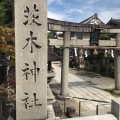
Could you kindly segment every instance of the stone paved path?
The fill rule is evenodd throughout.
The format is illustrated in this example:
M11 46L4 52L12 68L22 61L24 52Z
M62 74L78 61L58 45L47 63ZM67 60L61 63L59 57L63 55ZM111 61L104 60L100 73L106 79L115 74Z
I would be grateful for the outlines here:
M88 82L70 73L68 75L69 86L68 90L69 94L73 97L77 97L91 99L95 100L99 100L104 101L111 102L111 98L112 99L116 98L109 93L101 89L97 88L93 86L90 86L92 85ZM82 102L82 108L83 106L86 111L91 110L96 110L96 105L99 104L103 104L100 102L89 101L86 101ZM56 72L56 77L54 78L60 85L61 79L61 69L60 64L53 63L52 66L54 69L55 74ZM110 108L110 104L106 105L99 106L99 109ZM80 101L76 99L78 102Z

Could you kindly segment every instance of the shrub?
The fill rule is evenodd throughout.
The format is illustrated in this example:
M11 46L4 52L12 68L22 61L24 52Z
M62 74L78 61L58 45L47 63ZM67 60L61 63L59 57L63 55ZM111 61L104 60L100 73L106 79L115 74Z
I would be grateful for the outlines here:
M110 38L109 34L101 34L100 36L100 40L110 40Z

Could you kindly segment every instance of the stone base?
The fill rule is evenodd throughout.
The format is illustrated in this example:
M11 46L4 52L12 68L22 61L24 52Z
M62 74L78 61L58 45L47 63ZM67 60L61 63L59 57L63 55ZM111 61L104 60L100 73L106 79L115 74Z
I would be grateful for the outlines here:
M120 91L118 90L113 90L112 92L117 95L120 95Z
M49 86L49 83L47 86L47 105L50 105L56 102L56 100Z
M48 114L47 118L48 116L47 120L55 120L56 119L54 111L52 105L48 105L47 108L47 116Z
M114 115L110 114L106 114L104 115L100 115L94 116L80 117L73 118L63 119L61 120L118 120Z
M62 100L67 99L65 100L70 99L73 97L69 96L69 92L66 96L58 95L56 97L57 99Z
M120 98L118 98L113 100L112 99L111 109L111 113L115 115L118 119L119 120L120 120Z

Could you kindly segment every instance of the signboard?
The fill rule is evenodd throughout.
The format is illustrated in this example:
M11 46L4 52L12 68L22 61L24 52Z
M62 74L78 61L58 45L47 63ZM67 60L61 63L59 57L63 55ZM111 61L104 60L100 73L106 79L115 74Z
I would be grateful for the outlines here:
M90 45L99 45L99 43L100 33L101 29L93 29L91 33L90 34Z
M16 47L15 45L16 51L16 112L17 120L33 120L42 119L42 120L46 119L47 115L47 0L15 0L15 31Z

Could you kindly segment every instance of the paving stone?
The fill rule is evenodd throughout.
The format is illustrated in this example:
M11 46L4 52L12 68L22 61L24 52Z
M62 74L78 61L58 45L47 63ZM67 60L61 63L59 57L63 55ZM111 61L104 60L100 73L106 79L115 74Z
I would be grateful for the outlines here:
M115 97L110 95L109 95L107 96L106 97L106 98L111 99L115 99Z
M106 99L108 98L105 99L103 100L111 103L111 99Z
M117 120L117 118L115 116L111 115L107 114L109 115L100 115L94 116L82 117L76 118L64 119L67 120Z
M92 104L88 103L85 103L86 106L91 110L96 110L96 106Z
M84 98L84 96L79 94L75 94L75 97L82 98Z
M88 99L92 99L92 97L86 94L87 95L83 95L84 97L84 98Z
M79 89L87 93L90 93L90 91L84 88L80 88L79 86Z
M102 99L105 99L106 97L106 96L99 94L97 94L98 97Z
M104 90L95 88L97 86L91 86L90 83L89 83L78 77L70 73L68 75L69 86L68 90L70 94L70 95L74 97L75 96L85 98L97 100L105 101L109 101L112 99L110 98L114 98L112 95L105 91ZM86 110L94 109L95 111L95 107L97 103L101 103L100 102L96 102L92 101L93 102L89 102L81 103L85 106L83 107L86 107ZM56 65L53 64L53 68L55 65L55 69L57 69L56 73L57 77L57 81L60 81L61 76L60 72L61 74L61 68L56 66ZM107 108L107 106L103 106L103 108ZM87 103L87 107L86 105ZM79 103L79 100L78 101Z
M104 105L104 107L109 108L111 108L111 104L106 104L108 105Z
M77 88L74 88L74 90L78 91L79 94L83 96L84 95L86 95L86 93L82 91ZM78 97L79 97L79 96L78 95Z

